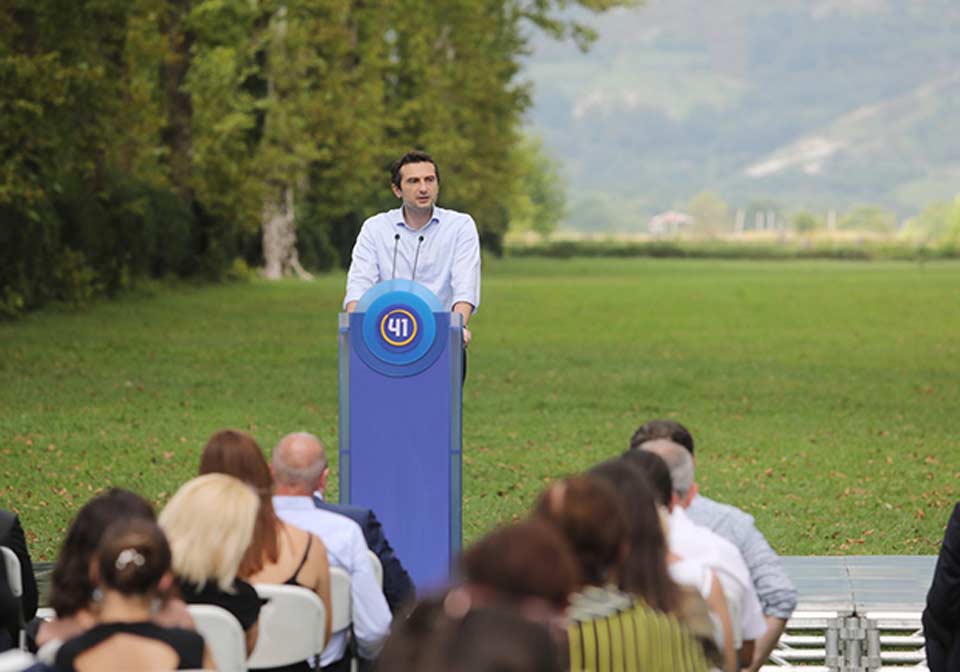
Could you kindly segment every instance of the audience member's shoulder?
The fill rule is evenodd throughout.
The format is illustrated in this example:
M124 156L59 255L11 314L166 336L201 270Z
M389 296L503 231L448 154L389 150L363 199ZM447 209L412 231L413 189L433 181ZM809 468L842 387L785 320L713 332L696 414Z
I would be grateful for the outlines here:
M734 524L754 526L754 517L735 506L729 504L718 502L702 495L698 495L694 499L690 507L690 512L696 512L713 517L717 519L725 519L729 522Z
M327 503L323 503L320 508L345 516L355 521L366 520L371 514L371 510L367 508L351 505Z

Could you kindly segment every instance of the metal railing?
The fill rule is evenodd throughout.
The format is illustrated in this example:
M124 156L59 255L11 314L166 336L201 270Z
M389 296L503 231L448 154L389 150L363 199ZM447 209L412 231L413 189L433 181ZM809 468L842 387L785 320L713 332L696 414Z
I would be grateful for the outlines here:
M901 672L926 669L923 632L919 612L866 612L862 615L839 611L796 611L788 622L785 633L770 657L769 663L761 668L765 672L785 672L790 669L799 672Z

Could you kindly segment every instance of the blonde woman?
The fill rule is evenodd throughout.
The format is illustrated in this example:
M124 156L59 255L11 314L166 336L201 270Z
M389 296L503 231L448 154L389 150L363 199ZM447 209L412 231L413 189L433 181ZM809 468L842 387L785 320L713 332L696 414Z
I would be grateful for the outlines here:
M238 576L252 583L284 584L304 587L315 592L325 605L330 605L330 572L326 547L319 537L281 521L275 512L272 502L273 483L269 467L260 447L250 435L236 430L224 430L212 435L204 448L200 463L200 474L220 473L236 477L253 487L258 495L260 503L252 541L240 563ZM283 669L288 670L310 670L308 661ZM331 622L328 617L323 641L329 641Z
M193 479L182 486L161 512L159 522L169 540L173 558L172 565L182 597L188 604L210 604L224 608L235 616L244 629L248 655L253 649L258 635L258 620L261 602L254 588L237 576L241 561L252 540L260 500L253 488L238 479L224 474L212 473Z

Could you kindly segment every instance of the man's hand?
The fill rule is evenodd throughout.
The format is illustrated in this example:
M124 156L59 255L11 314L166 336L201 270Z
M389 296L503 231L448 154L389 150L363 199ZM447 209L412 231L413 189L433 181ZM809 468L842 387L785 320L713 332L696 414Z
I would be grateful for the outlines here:
M462 330L464 347L468 346L472 338L472 333L467 327L468 322L473 313L474 307L473 305L467 302L457 302L452 307L452 312L460 314L462 316L463 324Z
M358 302L356 301L351 301L347 303L346 308L346 313L350 313L354 312L357 306Z
M757 672L767 661L771 653L776 646L785 629L787 623L787 619L780 618L773 616L764 616L767 623L767 631L757 640L756 644L755 653L752 664L746 668L750 672Z

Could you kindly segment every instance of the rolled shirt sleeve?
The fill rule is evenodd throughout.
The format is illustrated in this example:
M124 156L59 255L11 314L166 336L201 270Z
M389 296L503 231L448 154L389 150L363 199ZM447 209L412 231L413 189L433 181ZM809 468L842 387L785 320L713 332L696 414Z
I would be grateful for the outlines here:
M375 237L372 231L373 223L369 218L363 225L354 246L352 253L352 261L348 273L345 297L343 303L344 309L351 301L357 301L372 287L381 280Z
M461 302L471 303L475 312L480 302L481 260L479 236L473 218L465 214L454 249L454 259L451 274L452 296L452 305Z

